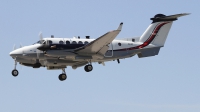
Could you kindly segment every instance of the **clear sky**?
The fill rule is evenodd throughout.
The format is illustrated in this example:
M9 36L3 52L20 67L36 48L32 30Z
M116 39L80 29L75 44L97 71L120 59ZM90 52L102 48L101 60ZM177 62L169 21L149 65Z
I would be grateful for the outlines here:
M199 60L200 50L199 52L200 14L199 9L200 0L192 0L188 1L180 0L118 0L114 1L102 0L97 1L91 0L31 0L1 0L0 5L0 40L1 56L0 93L0 112L67 112L137 112L196 112L200 111L200 65ZM162 47L158 56L146 58L138 58L137 56L130 58L121 60L120 65L115 61L105 63L106 65L93 64L94 70L87 74L82 67L74 70L70 66L66 70L69 79L62 82L58 80L58 76L61 72L61 70L48 71L44 68L36 69L25 67L17 66L20 73L18 77L14 77L10 74L14 67L14 60L9 56L9 52L13 50L13 45L29 45L39 40L38 34L42 30L44 38L53 34L56 37L66 37L70 38L74 36L79 36L84 39L87 34L93 38L97 38L108 31L116 29L120 22L124 22L123 29L117 38L122 38L140 36L145 30L151 22L150 18L156 14L161 13L168 15L180 13L186 13L184 12L193 14L181 18L173 24L164 47Z

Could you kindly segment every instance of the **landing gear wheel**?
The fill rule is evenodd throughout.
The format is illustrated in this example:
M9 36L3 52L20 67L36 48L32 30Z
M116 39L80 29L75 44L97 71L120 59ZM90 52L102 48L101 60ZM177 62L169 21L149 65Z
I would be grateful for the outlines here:
M93 66L91 65L86 65L84 68L86 72L89 72L93 70Z
M63 81L67 79L67 75L65 74L60 74L58 77L60 81Z
M12 74L14 77L18 76L19 73L18 70L14 69L16 70L12 70Z

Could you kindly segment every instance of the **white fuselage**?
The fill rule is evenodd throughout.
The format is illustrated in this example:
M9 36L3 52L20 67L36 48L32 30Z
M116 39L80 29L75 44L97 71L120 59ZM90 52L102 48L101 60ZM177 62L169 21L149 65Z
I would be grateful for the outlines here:
M53 50L49 52L48 52L45 56L43 52L37 49L41 44L39 43L35 43L35 44L27 46L22 47L10 52L10 54L14 59L15 57L17 61L21 63L27 63L34 64L36 59L39 58L39 59L43 66L44 64L44 60L47 60L47 58L49 62L49 66L53 66L54 64L54 60L57 60L57 57L59 57L62 59L69 60L64 64L62 63L66 61L63 61L54 66L66 65L66 66L70 65L69 66L73 65L74 62L73 61L81 61L79 60L81 59L77 60L74 58L78 55L73 53L67 52L61 52L65 50ZM139 43L136 39L136 42L132 42L130 38L129 40L113 40L109 47L107 55L106 53L103 59L95 59L95 57L93 57L92 62L102 62L107 61L124 58L129 57L135 55L135 53L128 52L128 48L130 48L142 44L140 41ZM86 39L68 38L46 38L42 39L46 42L51 40L52 44L67 44L65 43L69 41L71 45L72 42L80 43L84 43L87 42L89 43L96 39ZM122 51L125 53L118 55L120 54L114 53L116 52L114 51L119 49L127 49L127 51ZM68 62L71 60L72 62ZM153 45L149 45L152 46L153 48Z

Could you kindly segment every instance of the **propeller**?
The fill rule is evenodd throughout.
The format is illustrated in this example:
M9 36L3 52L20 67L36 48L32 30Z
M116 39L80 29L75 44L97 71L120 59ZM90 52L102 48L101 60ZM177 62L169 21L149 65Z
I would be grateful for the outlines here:
M105 66L105 64L106 63L102 62L102 65Z
M118 64L121 62L119 61L121 60L117 59Z
M41 65L40 60L39 62L40 52L39 50L36 50L37 57L36 58L36 62L33 66L33 68L39 68Z
M44 55L44 61L43 62L45 67L47 67L48 62L46 58L47 56Z
M13 46L13 50L17 49L16 48L15 43Z
M48 42L45 43L47 44L42 44L43 42L43 37L41 32L40 31L39 36L41 45L37 48L39 50L44 52L49 49L50 49L50 46Z
M39 60L41 51L38 49L36 51L37 58L36 56L36 62L33 67L34 68L40 68L38 67L42 66ZM39 35L40 40L40 44L42 44L43 40L42 32L40 32Z
M37 59L39 59L40 55L40 50L37 49L36 51L37 55Z
M43 41L43 36L41 31L39 34L40 42L41 45Z
M36 63L39 63L40 52L41 51L37 49L36 52L37 54ZM40 32L39 35L40 40L40 44L42 44L43 40L42 32Z
M13 50L19 49L18 48L17 49L15 43L13 46ZM19 47L20 48L22 48L23 47L21 43Z
M22 48L23 47L21 43L20 44L20 48Z

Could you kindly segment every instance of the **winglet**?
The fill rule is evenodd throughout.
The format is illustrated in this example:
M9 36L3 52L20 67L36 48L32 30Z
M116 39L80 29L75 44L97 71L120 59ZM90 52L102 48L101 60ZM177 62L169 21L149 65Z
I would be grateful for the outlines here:
M121 30L123 25L123 22L121 22L117 30Z

